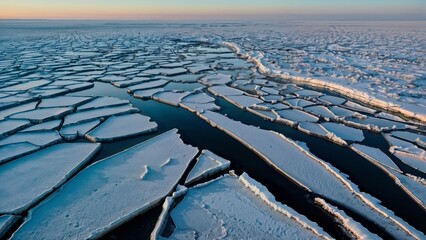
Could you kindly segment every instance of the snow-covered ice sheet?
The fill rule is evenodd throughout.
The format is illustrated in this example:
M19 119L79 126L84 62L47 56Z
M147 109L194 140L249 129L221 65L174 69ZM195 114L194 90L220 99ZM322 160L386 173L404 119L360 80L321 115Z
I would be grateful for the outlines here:
M15 132L28 126L31 124L30 121L26 120L6 119L8 120L1 120L0 123L0 138L8 135Z
M186 91L164 91L155 94L151 97L155 100L174 106L178 106L179 104L182 100L184 98L190 94L190 92Z
M0 179L4 184L0 185L0 197L2 200L0 203L0 214L10 213L17 214L21 213L45 197L58 187L64 183L74 174L83 167L100 148L100 144L86 143L63 143L46 148L31 154L12 161L0 166Z
M43 99L39 105L38 106L39 108L56 107L68 107L72 106L74 107L84 103L90 101L91 97L71 96L61 96L59 97Z
M350 148L374 164L380 164L393 169L400 171L399 167L384 153L380 150L380 149L363 145L354 143L350 145Z
M231 162L219 156L208 150L202 150L201 155L197 158L197 162L188 175L185 181L185 186L201 180L202 179L215 174L221 171L228 169L230 166Z
M2 164L12 160L13 159L35 151L39 149L40 147L35 145L28 142L22 142L20 143L14 143L2 146L0 146L0 164Z
M408 141L416 143L421 146L426 147L426 135L419 134L406 131L395 131L391 132L391 135Z
M169 239L199 238L204 239L222 239L226 238L237 239L318 239L328 239L332 238L316 224L287 206L277 202L267 189L244 173L241 177L227 175L203 184L198 185L185 191L183 199L169 213L176 227ZM160 218L156 229L150 237L154 238L161 238L161 226L164 219ZM162 205L167 212L171 207ZM177 193L173 196L183 195ZM169 203L173 202L172 198Z
M219 85L223 85L228 83L232 80L232 76L230 75L228 75L219 73L217 74L209 75L204 77L199 80L202 84L204 84L208 86Z
M35 145L43 147L51 145L60 142L62 139L58 132L59 131L55 131L49 130L47 131L25 132L21 133L17 133L15 134L0 140L0 146L3 146L8 144L17 143L28 142Z
M38 124L28 127L20 131L21 132L25 132L40 131L51 130L55 130L59 128L62 122L62 120L61 120L57 119L59 120L54 120Z
M108 107L78 112L67 115L64 119L63 127L64 126L70 125L74 124L81 123L97 119L108 117L112 115L120 115L132 113L140 112L140 110L131 106L132 105L120 105L118 106Z
M380 225L393 235L405 238L409 236L425 237L422 233L412 227L407 223L382 206L378 200L364 193L360 192L358 188L338 170L313 155L306 146L300 145L290 140L284 136L275 132L261 129L232 120L218 113L207 111L199 116L213 126L225 132L232 137L239 141L277 169L278 171L292 180L300 186L310 191L314 192L352 209Z
M321 125L328 131L332 133L338 137L342 139L352 141L361 142L364 140L364 136L362 130L361 130L346 126L342 124L334 123L330 122L321 123Z
M82 123L65 126L61 128L59 132L60 134L65 140L70 141L75 140L80 137L80 138L85 136L85 134L97 126L100 122L100 120L96 119L91 121Z
M70 107L56 107L52 108L38 108L34 110L30 110L25 112L17 113L10 116L9 117L9 118L16 119L25 119L35 123L41 123L50 120L62 118L65 115L73 111L74 110Z
M176 130L171 130L158 136L91 165L80 172L68 182L55 194L30 211L30 216L13 235L11 239L59 239L65 236L72 236L79 239L96 238L101 236L111 229L144 212L157 204L168 194L172 191L190 163L197 153L197 149L182 142Z
M129 101L113 97L98 97L89 102L82 105L77 108L78 111L93 109L116 106L129 104Z
M150 121L150 118L138 113L134 113L136 114L132 114L117 116L112 116L96 128L85 134L86 138L93 142L98 142L111 141L153 132L157 131L157 123Z

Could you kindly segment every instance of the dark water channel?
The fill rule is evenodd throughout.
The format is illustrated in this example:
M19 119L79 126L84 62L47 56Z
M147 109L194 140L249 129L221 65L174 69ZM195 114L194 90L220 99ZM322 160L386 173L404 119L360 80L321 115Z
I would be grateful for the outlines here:
M279 173L246 147L223 132L211 126L193 114L181 108L171 106L151 100L144 100L136 99L129 95L126 90L114 87L110 84L95 82L95 86L90 89L72 94L77 95L111 96L129 100L134 106L140 108L142 114L149 116L158 124L158 133L104 144L100 152L93 161L97 161L144 141L156 135L174 128L178 129L184 142L200 149L208 149L231 161L231 167L238 175L245 171L253 178L265 185L277 200L287 205L316 222L335 238L342 239L347 238L337 224L326 214L312 203L314 195L306 192ZM351 180L360 187L361 191L367 192L381 200L384 205L418 229L425 232L426 228L422 223L426 222L426 214L419 206L392 182L390 178L378 168L349 149L335 145L322 139L307 135L293 128L264 120L250 113L241 110L222 99L217 99L216 104L222 107L221 113L225 114L229 117L244 123L279 132L294 140L305 142L313 153L320 158L328 162L350 176ZM105 239L144 239L148 238L161 211L161 206L157 206L114 230L105 236ZM376 233L385 238L391 238L386 232L367 220L339 206L371 231ZM379 148L386 148L382 135L366 133L366 142L384 145Z

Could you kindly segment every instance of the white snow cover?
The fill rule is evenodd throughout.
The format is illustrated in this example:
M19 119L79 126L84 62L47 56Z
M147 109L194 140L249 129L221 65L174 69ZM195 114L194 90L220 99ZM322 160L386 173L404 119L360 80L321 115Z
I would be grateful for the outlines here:
M301 122L300 124L299 122L298 129L301 131L306 133L310 135L326 138L328 133L329 133L323 126L317 123L305 122Z
M184 198L169 213L176 227L169 239L181 239L197 237L201 239L222 239L227 238L238 239L331 239L332 238L316 224L287 206L277 202L264 186L250 178L246 173L239 177L227 175L186 190L182 193L174 194L172 198L178 197L184 193ZM161 232L164 218L160 218L157 227L150 237L154 239L161 238ZM173 199L163 205L164 212L169 211Z
M112 116L96 128L85 134L85 137L89 140L93 142L113 141L114 140L125 138L153 132L157 131L157 125L155 122L151 122L149 117L143 115L138 113L126 115L116 116Z
M12 239L60 239L67 235L77 239L98 238L106 232L156 205L167 195L172 191L198 150L191 146L184 144L177 133L176 128L91 165L79 173L68 182L55 194L30 211L29 217L19 229L13 234Z
M100 148L100 144L84 143L63 143L46 148L39 151L15 160L0 166L0 181L7 184L0 184L0 197L2 200L0 203L0 214L5 214L10 213L15 214L19 214L26 210L64 183L74 174L82 168Z
M197 161L195 165L188 175L185 181L185 185L189 185L202 179L215 174L221 171L228 169L230 166L231 162L219 156L208 150L202 150L201 155L197 159Z
M400 171L399 167L384 153L380 150L380 149L363 145L354 143L350 145L350 148L354 151L368 160L374 164L380 164L398 171Z
M317 116L324 117L322 118L328 119L332 119L337 118L337 116L327 108L324 106L311 106L309 107L305 107L304 110L313 114Z
M346 86L334 81L330 81L331 78L314 78L290 74L279 67L272 66L263 60L264 56L263 52L245 52L238 44L225 41L221 41L222 45L229 48L238 54L255 64L260 73L272 77L279 77L285 80L290 80L298 83L333 91L346 96L376 107L389 111L401 114L421 121L426 123L426 114L422 111L420 106L412 105L387 97L379 96L374 96L366 91L362 84L358 85L361 87Z
M320 96L319 99L324 102L328 104L339 105L340 105L344 104L347 100L343 98L338 97L329 95L322 95L324 96Z
M384 137L390 146L389 151L392 153L400 155L406 155L412 158L416 158L423 161L426 165L426 151L409 142L393 137L389 134L383 134Z
M0 217L0 239L4 239L3 238L7 232L12 226L14 224L15 224L19 217L14 215L3 215L1 216Z
M263 103L263 101L261 99L249 96L243 95L231 95L223 97L229 102L238 107L243 109L258 104Z
M380 205L380 201L367 194L360 192L358 188L338 170L326 163L309 152L306 146L300 146L282 135L272 131L268 131L264 130L232 120L218 113L207 111L199 116L212 125L225 132L232 137L239 141L277 169L278 171L292 180L300 186L330 199L352 209L380 225L393 235L397 237L405 238L409 236L415 236L418 238L425 237L422 233L412 227L403 220L396 216L389 210Z
M21 156L35 151L39 149L40 147L35 145L28 142L23 142L19 143L14 143L2 146L0 146L0 164L2 164L7 162L13 159Z
M319 205L327 212L335 218L347 232L349 234L350 234L353 239L381 239L380 237L375 234L372 233L367 229L359 223L354 220L343 211L332 205L328 203L324 200L320 198L316 197L318 198L315 198L315 203Z
M215 104L215 98L211 97L205 93L194 93L196 94L191 94L183 98L179 104L179 106L193 112L197 112L197 111L201 112L205 110L210 110L214 111L216 110L220 110L220 107Z
M352 141L361 142L364 140L364 136L362 130L361 130L346 126L342 124L334 123L330 122L321 123L321 125L328 131L332 133L338 137L342 139Z

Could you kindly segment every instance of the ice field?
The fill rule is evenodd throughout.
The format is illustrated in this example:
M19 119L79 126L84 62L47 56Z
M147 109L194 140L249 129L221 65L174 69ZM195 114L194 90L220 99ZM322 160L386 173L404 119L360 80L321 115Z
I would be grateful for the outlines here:
M11 21L1 21L0 51L0 199L0 239L233 239L426 239L426 203L426 28L424 22L323 22L257 23L234 22L220 23L208 22L199 24L84 21Z

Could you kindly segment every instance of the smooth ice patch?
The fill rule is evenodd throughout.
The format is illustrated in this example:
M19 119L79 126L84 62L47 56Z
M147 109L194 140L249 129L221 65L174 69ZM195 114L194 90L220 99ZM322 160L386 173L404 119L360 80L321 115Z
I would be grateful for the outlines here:
M338 137L342 139L352 141L361 142L364 140L364 136L362 130L357 129L346 126L342 124L327 122L323 123L320 124L328 131L332 133Z

